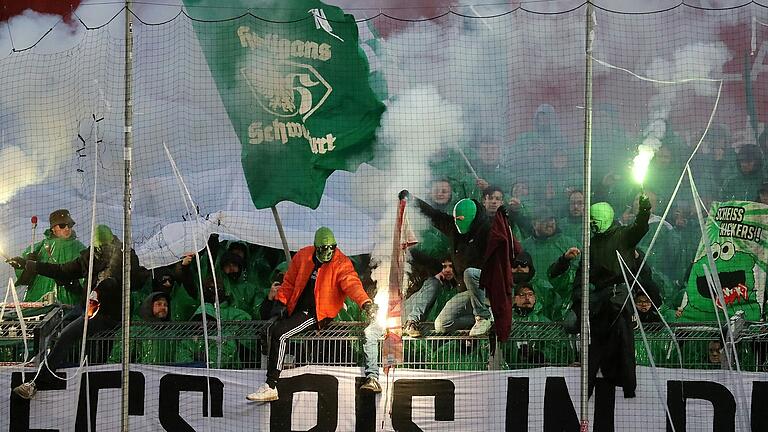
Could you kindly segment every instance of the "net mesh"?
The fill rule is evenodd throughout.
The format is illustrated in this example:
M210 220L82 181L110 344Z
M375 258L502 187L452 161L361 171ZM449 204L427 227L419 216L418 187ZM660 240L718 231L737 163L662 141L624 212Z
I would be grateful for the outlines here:
M133 153L124 154L125 46L121 15L98 29L63 20L38 42L13 32L13 21L1 26L13 51L0 60L0 249L5 258L33 255L38 261L57 264L75 261L91 241L93 198L97 221L122 237L124 159L131 157L132 244L141 265L132 277L131 386L139 394L129 407L132 431L191 427L195 430L308 430L512 430L525 424L532 430L577 430L581 402L578 324L571 309L579 259L575 251L559 275L550 267L572 248L583 248L585 84L592 79L591 202L609 202L616 225L631 227L639 213L639 195L647 195L651 204L649 229L634 249L625 277L648 294L619 297L634 337L624 348L638 365L636 399L622 399L622 380L600 379L590 404L591 428L609 420L619 430L692 430L720 420L741 431L767 424L761 412L728 408L757 402L768 359L763 327L767 253L762 229L768 226L768 180L763 157L766 147L768 9L753 3L732 9L710 10L683 5L662 12L626 15L597 7L589 18L583 5L568 12L543 13L505 7L465 8L425 20L406 20L380 14L348 26L291 9L237 15L226 8L189 8L168 21L133 20ZM390 349L380 334L366 330L360 309L348 300L337 321L324 330L301 333L287 343L280 405L245 404L242 399L265 381L270 286L284 254L271 209L255 209L252 201L266 195L285 199L328 179L316 209L286 201L276 204L291 251L312 243L317 227L331 227L341 250L351 258L369 296L385 306L398 191L409 190L407 218L418 244L409 249L404 309L403 364L378 377L385 392L372 398L359 391L368 353ZM479 218L503 204L510 210L513 232L529 255L530 292L516 291L513 332L495 355L489 339L467 334L476 323L461 257L454 259L452 275L442 266L453 253L450 242L418 207L417 198L447 216L462 198L477 199ZM6 396L12 415L0 420L1 427L118 430L120 423L120 330L97 324L90 332L85 369L76 369L82 356L78 342L64 350L53 381L29 404L16 396ZM0 373L13 388L43 368L46 349L70 336L65 329L82 312L84 280L69 284L39 276L25 282L23 272L4 265L0 277L15 280L25 304L29 342L24 349L15 308L7 306L0 329ZM334 107L344 114L329 122L339 136L304 139L307 130L278 114L321 107L324 87L339 92L365 81L386 108L369 149L346 153L346 165L329 168L322 156L340 154L347 132L368 121L349 101ZM340 62L319 70L324 51L321 41L346 38L366 68ZM150 293L161 287L163 275L171 275L169 322L153 322ZM55 209L68 209L79 242L57 240ZM269 142L308 155L316 170L308 175L290 153L278 153ZM311 66L287 80L274 66L278 61ZM585 64L587 20L594 22L591 78ZM625 280L611 255L611 263L593 262L592 267L614 266L613 294ZM212 295L215 279L221 307L201 305L200 293ZM725 408L688 404L711 393ZM608 355L601 365L604 378L622 358ZM617 321L592 322L594 340ZM234 259L242 274L237 280L224 274ZM650 160L641 182L638 155ZM73 305L60 310L43 306L51 301ZM483 406L498 412L498 420L489 420ZM711 257L719 277L708 278ZM259 112L279 113L267 123ZM228 253L240 249L243 260Z

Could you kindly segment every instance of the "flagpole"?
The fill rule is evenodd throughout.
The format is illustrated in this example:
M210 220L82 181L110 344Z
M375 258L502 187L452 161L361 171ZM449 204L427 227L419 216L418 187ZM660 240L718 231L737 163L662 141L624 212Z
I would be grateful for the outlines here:
M290 264L291 260L291 256L290 251L287 240L281 220L277 209L275 205L270 207L272 211L273 217L275 221L282 244L287 264Z
M125 432L129 431L129 414L128 409L129 397L130 325L130 304L131 258L132 243L131 234L131 218L132 136L132 69L133 49L131 9L133 0L125 0L125 60L124 85L125 89L124 100L124 183L123 259L122 326L122 354L121 413L121 431Z
M584 209L582 221L582 238L583 242L582 259L582 270L581 281L582 287L581 314L581 371L580 400L580 430L585 431L589 430L589 397L588 384L590 328L589 324L589 286L590 264L590 219L591 191L591 158L592 124L592 107L593 103L592 92L592 43L594 39L594 13L592 4L588 0L586 12L585 80L584 155L583 167L584 183Z

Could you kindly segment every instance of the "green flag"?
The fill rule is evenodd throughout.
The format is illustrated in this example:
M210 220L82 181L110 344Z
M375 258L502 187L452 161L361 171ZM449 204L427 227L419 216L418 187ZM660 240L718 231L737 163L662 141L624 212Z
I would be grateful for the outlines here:
M353 16L344 14L340 8L327 5L317 0L279 0L254 3L254 14L232 19L221 15L232 12L218 8L218 0L184 0L199 42L228 115L242 146L241 160L252 200L256 208L265 208L286 200L313 208L318 207L327 177L336 169L353 170L373 157L372 146L384 107L369 86L369 63L358 43L358 29Z
M763 232L768 228L768 206L750 201L729 201L727 202L713 202L709 217L706 223L706 235L700 244L691 269L687 289L683 300L681 321L713 321L717 319L716 312L727 308L729 316L740 310L744 311L746 320L760 320L764 314L766 274L768 267L768 250ZM709 242L722 289L722 295L725 305L720 301L720 295L712 296L705 272L705 267L709 268L704 241Z

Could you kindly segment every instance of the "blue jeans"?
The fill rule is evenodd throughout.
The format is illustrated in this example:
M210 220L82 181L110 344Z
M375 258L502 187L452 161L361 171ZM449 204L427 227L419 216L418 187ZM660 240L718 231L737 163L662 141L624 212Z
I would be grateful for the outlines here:
M480 290L479 283L481 270L476 268L467 268L463 275L466 288L467 287L466 291L459 293L448 301L443 309L435 320L435 331L441 333L464 329L469 329L475 324L475 317L486 319L492 319L491 311L485 302L486 298L484 290Z
M404 301L404 306L406 314L406 321L414 321L418 322L422 321L427 311L432 307L441 287L441 282L435 277L431 277L424 281L421 288Z
M363 349L365 357L365 365L364 372L366 377L370 377L378 379L379 375L379 340L384 336L384 328L375 320L365 328L364 333L365 338L363 346Z

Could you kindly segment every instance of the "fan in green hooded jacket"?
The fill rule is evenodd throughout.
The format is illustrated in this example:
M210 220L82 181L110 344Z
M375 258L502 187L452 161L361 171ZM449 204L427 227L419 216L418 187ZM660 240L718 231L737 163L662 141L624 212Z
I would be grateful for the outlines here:
M171 316L171 296L164 292L159 291L152 293L145 298L141 305L138 318L131 324L131 362L146 364L172 364L177 362L177 340L166 332L168 329L151 326L143 323L168 322ZM109 359L110 364L122 361L122 341L120 337L115 343Z
M742 201L729 201L727 202L714 202L706 226L706 235L698 249L689 277L686 292L680 307L681 315L679 319L684 322L713 321L717 320L716 311L722 313L726 309L729 317L739 310L743 310L745 320L756 321L764 317L766 270L768 259L768 252L762 232L768 225L768 206L752 202ZM723 306L719 295L712 296L704 269L709 267L707 253L703 241L707 241L714 260L722 291Z
M62 264L76 259L86 247L79 241L73 228L75 223L67 209L58 209L49 215L50 228L45 231L43 240L35 244L32 249L28 248L21 254L25 258L43 263ZM75 305L83 302L82 288L79 283L59 284L53 279L30 272L16 269L17 285L28 285L24 298L27 302L40 301L49 292L55 292L55 300L63 304Z
M203 281L204 305L199 306L193 315L192 320L201 320L204 313L208 321L216 319L215 301L216 297L216 287L218 287L219 313L221 321L235 321L239 320L248 321L252 319L249 314L231 305L223 288L222 281L217 278L215 285L213 277ZM205 362L205 341L201 336L190 339L180 341L177 360L181 363L196 363ZM223 324L221 350L221 368L240 368L239 347L239 342L227 334L227 326ZM208 334L208 359L210 367L217 367L218 357L218 346L214 334ZM189 284L185 284L189 291Z

